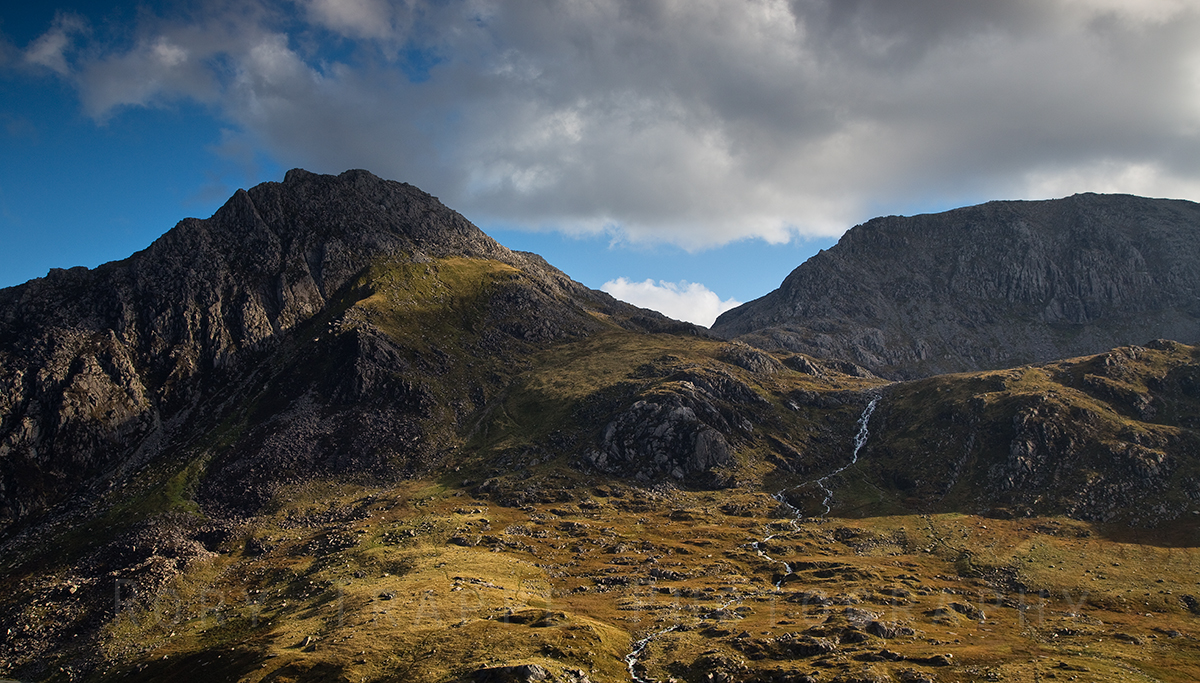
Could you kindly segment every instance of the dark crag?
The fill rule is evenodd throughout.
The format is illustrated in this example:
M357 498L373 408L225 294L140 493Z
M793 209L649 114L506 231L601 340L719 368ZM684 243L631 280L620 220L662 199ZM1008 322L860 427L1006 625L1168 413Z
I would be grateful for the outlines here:
M712 330L770 349L783 349L848 360L888 377L911 378L950 372L1002 368L1099 352L1164 337L1192 344L1200 338L1200 204L1120 195L1083 194L1051 201L1000 201L929 215L877 218L849 230L834 247L813 257L789 274L779 289L720 316Z

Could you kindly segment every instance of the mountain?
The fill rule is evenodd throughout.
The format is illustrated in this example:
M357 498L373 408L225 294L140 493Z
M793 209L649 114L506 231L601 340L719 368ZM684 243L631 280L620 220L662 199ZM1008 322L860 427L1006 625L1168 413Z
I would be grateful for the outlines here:
M284 467L292 477L315 471L414 471L432 464L454 441L445 431L498 388L514 359L548 341L580 337L614 325L641 329L686 329L683 325L583 287L532 254L510 252L432 197L412 187L353 170L334 178L295 170L281 183L266 183L234 195L210 220L186 219L141 253L94 269L53 270L47 277L0 292L0 529L36 515L77 494L89 500L136 469L191 448L250 414L272 423L268 433L238 433L238 451L211 466L204 492L230 506L261 503L273 469ZM478 364L471 376L460 376L473 361ZM322 438L310 440L314 423Z
M359 170L330 177L294 170L284 180L237 192L211 219L183 221L143 252L99 268L56 271L0 295L0 677L43 681L384 681L605 683L610 681L767 682L1037 680L1042 679L1191 681L1200 676L1194 629L1200 603L1194 572L1200 495L1200 348L1162 339L1034 364L892 382L864 370L862 356L813 355L766 344L774 332L732 341L588 290L532 254L508 251L432 196ZM1185 215L1190 205L1128 199L1161 224L1163 206ZM1138 253L1160 254L1166 248L1139 242ZM1087 323L1101 331L1115 316Z
M873 219L846 232L836 245L796 267L777 290L719 316L712 331L768 349L782 349L851 361L889 378L912 378L943 373L1008 367L1082 355L1159 338L1200 341L1200 203L1119 195L1082 194L1051 201L999 201L937 214Z

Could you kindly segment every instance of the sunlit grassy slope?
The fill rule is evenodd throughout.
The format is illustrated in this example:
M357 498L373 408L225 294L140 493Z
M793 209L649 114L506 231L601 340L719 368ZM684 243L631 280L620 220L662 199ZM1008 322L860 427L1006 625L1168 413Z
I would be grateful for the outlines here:
M658 493L564 474L556 483L571 500L506 509L452 488L417 482L370 491L314 485L292 492L276 514L263 517L216 557L184 575L151 600L128 605L105 628L112 680L457 680L491 666L537 663L559 676L582 670L593 681L630 680L624 659L636 639L656 633L637 665L641 678L701 681L719 670L745 681L755 672L792 671L830 681L835 674L875 680L1034 680L1039 676L1079 680L1188 681L1200 675L1196 640L1196 548L1177 545L1176 530L1113 536L1103 527L1057 518L1000 520L953 514L787 520L769 495L748 491Z
M109 602L97 623L101 681L467 681L488 668L536 664L557 681L819 681L1191 681L1200 679L1196 522L1189 493L1195 475L1196 349L1168 343L1034 368L940 377L895 386L794 355L758 372L730 363L726 343L705 338L633 331L585 310L588 330L495 350L497 326L522 324L520 307L498 314L491 304L524 276L504 263L454 259L386 264L366 273L340 304L312 321L277 358L269 391L253 395L179 461L146 469L90 525L62 533L53 547L10 560L6 586L31 619L55 607L32 599L77 585ZM424 437L439 445L440 466L418 476L387 478L317 477L279 488L269 503L169 580L147 592L116 577L81 581L75 563L135 521L171 512L204 521L194 493L203 472L269 419L272 405L285 405L341 366L321 360L331 340L368 329L384 334L404 356L397 378L424 388L436 400L421 416ZM597 442L613 415L637 401L677 391L697 376L744 385L756 399L726 408L750 425L733 440L737 455L713 489L670 480L640 481L592 470L582 454ZM1101 505L1071 507L1072 492L1129 475L1128 495L1152 496L1163 513L1074 514L1108 510ZM881 396L859 463L825 480L848 461L868 396ZM1020 424L1027 424L1033 466L1005 489Z

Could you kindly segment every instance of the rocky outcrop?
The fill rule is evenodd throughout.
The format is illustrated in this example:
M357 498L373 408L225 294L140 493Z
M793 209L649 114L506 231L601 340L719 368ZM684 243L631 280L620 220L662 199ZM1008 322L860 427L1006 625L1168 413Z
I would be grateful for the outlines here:
M767 349L783 349L850 361L890 378L910 378L949 372L998 368L1088 354L1163 337L1191 343L1200 339L1200 205L1186 201L1146 199L1132 196L1083 194L1053 201L997 202L931 215L877 218L850 229L834 247L816 255L793 271L776 291L721 315L711 329Z
M873 420L862 466L877 485L890 489L919 509L988 512L1003 515L1062 515L1090 521L1113 522L1146 527L1191 516L1200 501L1200 476L1195 457L1200 451L1200 393L1190 379L1200 372L1200 354L1195 347L1160 340L1143 347L1122 347L1097 356L979 375L940 377L890 385Z
M731 448L722 433L700 418L695 409L711 419L716 411L709 402L694 399L693 387L683 386L681 394L667 397L660 401L638 401L609 424L604 433L601 448L590 453L589 460L598 468L611 471L633 471L637 477L644 481L665 473L679 481L690 475L706 473L712 468L732 464Z
M714 483L714 470L734 464L734 444L749 437L753 430L753 425L747 414L770 405L748 386L727 372L710 369L691 368L674 371L613 417L604 429L598 447L589 450L585 457L589 464L599 470L647 481L669 477L675 480L699 483Z
M782 363L771 356L746 344L735 341L723 346L720 350L718 357L723 362L740 367L752 373L771 375L782 371L784 367ZM796 356L798 364L809 363L801 356ZM806 372L802 364L797 371ZM815 374L815 370L806 374Z
M472 683L531 683L535 682L552 683L590 683L590 679L583 671L575 669L569 669L558 675L537 664L523 664L518 665L484 668L473 672L468 680Z

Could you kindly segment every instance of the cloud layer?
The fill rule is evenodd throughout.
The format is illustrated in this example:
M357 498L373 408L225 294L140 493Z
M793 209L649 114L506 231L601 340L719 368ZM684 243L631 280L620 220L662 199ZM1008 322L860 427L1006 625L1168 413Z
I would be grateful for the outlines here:
M678 283L662 281L655 283L651 278L641 282L631 282L623 277L603 283L601 289L616 298L641 307L655 310L675 319L694 323L709 328L721 313L736 307L742 303L731 298L723 301L717 295L702 284L683 281Z
M210 106L247 143L285 164L332 172L356 166L421 186L478 222L577 231L608 231L626 240L666 241L697 249L751 236L779 243L797 235L834 235L871 214L997 198L1058 196L1079 191L1119 191L1200 199L1200 7L1186 0L966 0L561 0L403 0L261 0L260 4L213 2L182 16L145 14L122 41L99 39L79 17L65 15L24 50L24 64L73 83L88 114L101 122L124 109L191 100Z

